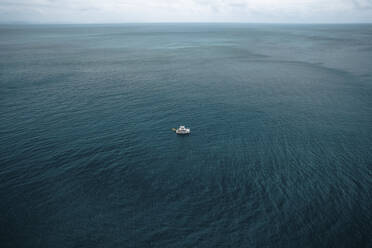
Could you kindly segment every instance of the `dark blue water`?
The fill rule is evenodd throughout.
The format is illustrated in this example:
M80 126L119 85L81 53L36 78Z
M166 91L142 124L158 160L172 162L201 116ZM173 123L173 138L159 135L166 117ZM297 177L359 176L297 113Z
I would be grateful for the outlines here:
M131 24L133 25L0 26L0 247L290 247L372 247L372 25L266 25L226 24ZM180 125L191 127L192 135L185 137L177 136L170 129Z

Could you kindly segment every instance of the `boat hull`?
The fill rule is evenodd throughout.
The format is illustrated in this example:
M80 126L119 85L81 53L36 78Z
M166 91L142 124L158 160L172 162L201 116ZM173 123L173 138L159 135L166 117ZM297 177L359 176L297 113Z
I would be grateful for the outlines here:
M189 135L190 133L191 132L185 133L180 133L176 132L177 135Z

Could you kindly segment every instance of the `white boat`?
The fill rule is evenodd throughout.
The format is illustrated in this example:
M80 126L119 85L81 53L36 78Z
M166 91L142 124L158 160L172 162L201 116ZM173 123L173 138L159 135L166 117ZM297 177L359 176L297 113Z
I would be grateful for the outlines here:
M185 126L181 126L175 131L177 135L178 134L183 135L187 134L190 134L190 128L185 128Z

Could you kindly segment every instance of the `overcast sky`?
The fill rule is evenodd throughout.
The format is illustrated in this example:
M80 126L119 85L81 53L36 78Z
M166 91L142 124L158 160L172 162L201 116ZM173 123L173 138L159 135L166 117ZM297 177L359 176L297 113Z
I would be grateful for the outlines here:
M104 0L100 1L94 0L0 0L0 22L5 23L23 22L38 23L113 23L136 22L259 22L290 23L319 23L372 22L372 0Z

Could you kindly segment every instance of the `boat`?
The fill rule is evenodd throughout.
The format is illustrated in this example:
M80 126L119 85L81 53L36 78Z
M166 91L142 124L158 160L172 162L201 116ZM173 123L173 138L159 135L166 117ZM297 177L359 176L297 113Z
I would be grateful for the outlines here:
M180 126L179 128L175 130L176 134L182 135L189 134L190 134L190 128L185 128L185 126Z

